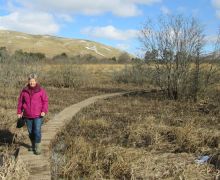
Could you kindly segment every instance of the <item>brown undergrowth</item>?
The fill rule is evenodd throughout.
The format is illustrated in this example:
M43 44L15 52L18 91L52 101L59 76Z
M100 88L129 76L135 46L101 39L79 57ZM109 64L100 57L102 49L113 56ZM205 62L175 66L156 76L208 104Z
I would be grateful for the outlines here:
M49 112L44 119L45 123L50 120L59 112L64 108L90 97L100 94L123 91L133 89L133 86L121 84L116 84L109 79L114 68L114 64L109 67L108 65L102 65L93 67L92 65L84 65L80 66L72 65L63 65L62 68L58 65L53 67L46 64L29 64L28 65L16 63L14 64L1 64L0 69L1 74L0 81L0 119L1 117L0 126L0 156L4 157L2 164L0 164L0 175L6 179L12 177L11 172L7 170L8 162L13 163L10 167L12 169L21 168L20 171L16 170L22 177L23 167L16 160L17 150L27 137L25 134L27 128L17 129L15 127L17 118L16 113L17 99L22 87L25 85L28 73L32 72L37 72L39 76L39 83L47 90L49 98ZM100 71L104 67L108 69L107 73ZM21 178L13 178L17 180ZM66 78L68 75L69 79Z
M218 170L217 164L209 164L199 165L195 163L195 159L201 155L211 155L219 153L219 107L217 106L209 109L209 112L203 111L207 106L203 103L181 102L164 99L162 94L158 93L140 93L101 101L92 106L86 108L75 117L62 133L58 135L56 140L53 144L52 164L53 176L54 179L62 178L67 179L166 179L212 179L217 176Z

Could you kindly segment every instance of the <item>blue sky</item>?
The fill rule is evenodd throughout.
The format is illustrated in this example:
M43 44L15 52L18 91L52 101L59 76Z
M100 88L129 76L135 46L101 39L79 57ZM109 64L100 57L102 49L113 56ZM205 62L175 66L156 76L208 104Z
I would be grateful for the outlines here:
M145 20L148 19L156 20L159 15L171 15L180 14L197 17L204 27L208 43L207 49L210 49L210 44L216 39L216 35L220 24L220 0L138 0L98 0L94 1L88 0L10 0L0 0L0 29L5 29L12 30L34 34L48 34L71 38L87 39L99 42L122 49L134 54L139 55L140 51L139 50L140 45L137 39L137 34Z

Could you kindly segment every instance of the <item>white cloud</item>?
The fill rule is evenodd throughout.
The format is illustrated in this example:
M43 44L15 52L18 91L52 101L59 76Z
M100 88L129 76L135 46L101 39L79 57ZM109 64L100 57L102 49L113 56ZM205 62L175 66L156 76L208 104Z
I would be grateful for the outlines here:
M129 50L130 46L129 44L120 44L122 43L118 44L117 43L116 47L124 51L125 51Z
M136 3L149 5L155 3L162 2L162 0L123 0L126 2L131 2Z
M19 0L15 1L18 2L22 4L25 8L33 9L42 11L46 11L62 13L69 13L73 14L76 13L80 13L88 15L97 15L109 12L113 13L114 15L121 16L127 16L125 17L140 15L141 11L138 7L138 5L150 5L152 4L161 2L163 0L113 0L109 1L103 0L96 0L95 2L90 0L82 0L78 1L74 0L65 0L65 2L62 0Z
M129 29L127 30L122 30L118 29L113 26L109 25L110 26L98 27L88 27L82 30L81 33L88 35L92 37L99 38L105 38L111 40L121 40L123 41L135 38L138 36L138 30Z
M162 6L161 9L160 9L163 14L167 15L171 14L170 8L169 10L166 6Z
M219 9L217 10L216 11L216 15L220 20L220 9Z
M216 10L216 15L220 20L220 0L212 0L212 4L213 6Z
M205 41L210 44L215 44L217 42L218 36L219 35L209 35L205 37Z
M20 11L16 11L4 16L0 16L0 29L7 29L11 30L20 31L33 34L54 34L58 32L59 30L59 25L54 21L53 16L47 13L41 12L30 12Z
M187 8L183 6L179 6L177 9L177 12L181 14L184 14L188 12Z
M73 22L74 20L70 15L66 14L59 14L55 16L62 20L66 22Z
M215 8L220 8L220 0L212 0L212 3Z
M138 5L149 5L163 1L161 0L112 0L107 2L106 0L96 0L95 2L90 0L79 0L81 1L73 0L11 0L6 0L4 9L7 10L8 14L0 16L0 29L6 29L25 32L35 34L56 34L59 30L60 26L65 22L69 23L74 21L73 16L75 14L96 15L100 15L104 13L111 13L117 16L126 17L136 16L142 13ZM112 37L116 39L126 39L128 35L125 37L120 37L119 32L113 28L108 27L107 29L111 32ZM131 31L132 35L135 32Z

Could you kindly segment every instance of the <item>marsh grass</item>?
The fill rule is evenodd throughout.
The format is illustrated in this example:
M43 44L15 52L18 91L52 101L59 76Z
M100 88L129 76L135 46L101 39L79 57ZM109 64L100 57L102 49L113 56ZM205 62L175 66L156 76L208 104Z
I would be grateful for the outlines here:
M10 178L10 174L13 167L16 172L21 173L20 176L22 176L22 171L17 171L17 168L21 167L20 162L16 162L15 155L9 152L15 152L21 143L27 138L24 133L26 131L26 127L18 130L15 126L17 118L16 113L16 109L18 96L21 90L25 85L27 81L26 79L30 72L34 72L38 74L40 84L47 90L49 98L49 114L44 118L44 122L51 120L55 114L59 112L66 107L73 104L95 95L119 91L123 91L133 87L131 86L117 85L110 81L111 72L116 68L121 68L122 65L91 65L53 64L47 64L39 62L37 63L19 63L15 61L11 62L0 63L0 116L1 120L0 125L0 156L5 155L4 167L0 168L0 173L2 178ZM4 169L7 165L7 162L13 163L8 175ZM12 178L17 179L21 179L19 176L15 177L11 175Z
M153 93L147 94L143 93L135 94L110 100L101 101L93 106L86 108L74 118L70 125L63 130L53 147L52 164L54 179L59 178L77 179L81 178L86 179L156 179L160 178L189 179L211 179L215 174L207 173L212 166L198 166L193 163L196 156L202 154L215 152L219 143L218 139L219 135L219 89L215 87L215 90L210 88L208 93L204 96L204 100L196 104L189 102L177 102L166 99L162 93ZM116 81L112 78L115 71L119 72L124 70L125 65L115 64L84 64L80 65L66 64L45 64L40 62L36 64L0 64L0 116L1 120L0 125L0 138L1 142L0 151L0 155L5 157L4 165L0 167L0 174L6 178L21 179L22 175L27 176L25 167L14 159L14 153L25 137L21 132L27 129L15 131L17 97L21 89L25 85L27 75L33 71L39 73L39 80L48 93L50 102L49 105L50 112L45 119L46 122L52 119L54 115L66 107L92 96L105 93L133 90L145 90L152 87L147 78L140 82L138 78L131 82L123 83ZM15 141L11 140L17 132ZM16 171L15 176L9 174ZM8 170L4 167L10 167ZM141 75L137 73L137 77Z
M198 109L201 105L190 102L185 103L163 99L163 95L159 93L142 93L144 94L133 95L115 98L98 102L94 106L88 107L74 117L71 123L57 137L53 144L52 167L54 179L60 178L69 179L170 179L212 179L218 174L214 164L204 165L197 165L194 161L199 155L214 154L219 151L219 145L218 141L219 135L219 126L214 125L208 123L211 118L219 118L219 112L206 114Z
M21 179L28 180L29 174L29 173L25 164L19 159L15 159L14 152L14 150L8 147L4 147L0 146L0 179L4 180L5 179L11 180L14 179Z

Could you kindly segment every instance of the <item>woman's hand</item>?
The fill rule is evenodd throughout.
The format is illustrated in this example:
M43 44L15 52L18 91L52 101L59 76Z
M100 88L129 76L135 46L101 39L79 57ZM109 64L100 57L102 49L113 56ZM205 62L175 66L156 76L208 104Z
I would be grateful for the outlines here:
M22 114L17 114L18 119L19 118L22 118Z
M41 112L41 116L45 116L45 112Z

